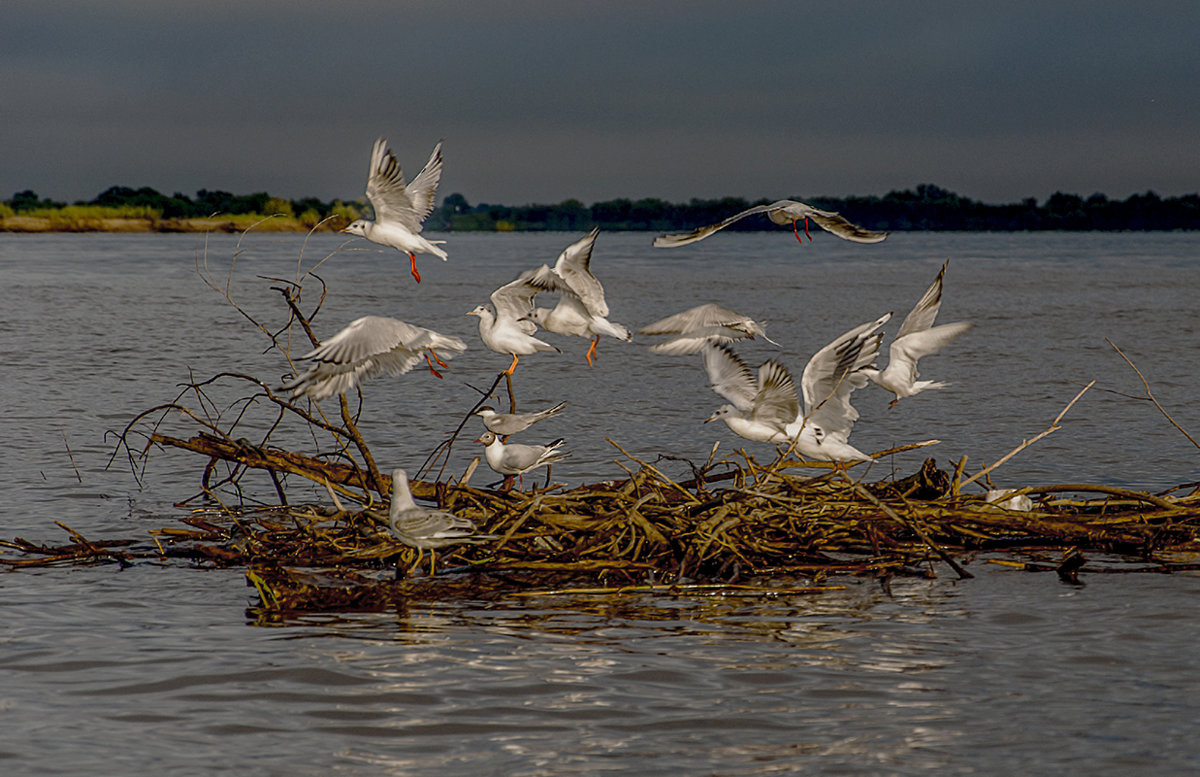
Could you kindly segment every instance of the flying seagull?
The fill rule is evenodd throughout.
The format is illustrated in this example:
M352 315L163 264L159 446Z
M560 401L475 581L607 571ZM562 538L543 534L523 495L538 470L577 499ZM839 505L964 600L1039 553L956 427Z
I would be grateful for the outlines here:
M415 261L415 253L430 253L446 261L447 253L438 246L446 241L431 241L420 235L425 220L433 209L436 191L442 170L441 141L437 143L426 165L411 182L406 185L402 170L393 152L387 148L387 138L380 137L375 142L372 153L366 195L375 212L375 221L358 219L340 231L364 237L374 243L391 247L409 255L413 278L419 283L421 279Z
M791 200L780 200L770 204L755 206L734 215L716 224L701 227L688 233L658 236L653 242L654 247L666 248L686 245L700 240L747 216L763 213L774 223L781 225L791 224L795 235L802 242L797 226L798 221L803 220L805 225L805 235L812 239L808 229L808 220L812 219L819 227L843 239L860 243L876 243L885 239L888 233L868 230L853 224L837 213L818 209L805 203Z

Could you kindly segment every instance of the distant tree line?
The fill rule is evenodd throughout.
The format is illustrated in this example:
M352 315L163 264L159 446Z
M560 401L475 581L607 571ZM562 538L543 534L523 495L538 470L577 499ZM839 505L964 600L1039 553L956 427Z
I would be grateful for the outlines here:
M795 198L820 208L835 211L861 226L877 230L1190 230L1200 228L1200 194L1163 198L1151 191L1115 201L1099 193L1085 197L1056 191L1042 203L1031 197L1012 204L985 204L931 184L877 196ZM557 204L504 205L483 203L472 206L460 192L448 195L425 222L431 231L581 231L596 226L610 230L678 231L716 222L742 210L771 200L750 201L742 198L694 199L682 204L653 198L607 200L588 206L573 198ZM201 189L191 198L178 192L168 197L149 187L136 188L113 186L83 205L151 208L166 218L201 218L216 214L290 215L312 224L331 216L352 220L367 210L364 204L314 199L285 200L262 193L243 195ZM65 207L26 189L3 203L15 213ZM765 218L749 218L730 226L731 231L775 228Z

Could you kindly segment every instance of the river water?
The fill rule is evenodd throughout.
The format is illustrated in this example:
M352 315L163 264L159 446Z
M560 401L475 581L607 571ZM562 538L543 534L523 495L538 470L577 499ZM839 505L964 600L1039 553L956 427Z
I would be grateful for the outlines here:
M515 596L501 603L451 602L372 614L323 615L261 625L244 611L256 599L239 571L150 563L0 573L0 774L527 775L594 774L832 774L1193 773L1200 767L1200 671L1196 667L1196 576L1086 575L1083 588L975 560L975 579L894 580L889 596L872 581L843 580L844 589L807 596ZM592 265L606 285L613 319L635 327L707 300L759 317L782 347L742 342L737 351L751 364L777 357L798 376L807 358L840 332L892 310L891 332L949 258L941 322L972 320L976 329L922 364L923 375L953 384L887 408L888 396L874 389L857 392L854 444L865 451L936 437L941 444L876 463L870 477L911 474L928 455L946 467L966 454L972 472L1046 428L1084 384L1097 380L1054 432L994 471L997 486L1090 482L1159 490L1200 480L1200 454L1143 396L1143 383L1104 338L1118 345L1141 370L1160 403L1193 436L1200 428L1196 300L1200 291L1200 234L895 234L877 246L857 246L822 235L801 247L782 231L723 235L674 251L652 250L648 233L601 234ZM0 537L65 543L59 521L93 539L148 536L187 513L173 504L196 494L204 461L183 452L154 451L136 477L113 437L138 412L175 399L184 383L231 371L277 382L289 367L252 320L275 330L287 317L274 286L333 254L317 270L330 289L315 327L325 337L360 314L390 315L464 338L470 346L441 381L420 371L367 384L361 426L381 466L417 468L510 359L484 350L465 312L526 267L549 261L577 234L448 235L449 263L422 256L419 288L407 273L407 260L334 237L252 234L245 236L0 235L4 498ZM723 401L708 388L697 358L658 358L636 342L603 341L594 369L583 361L584 341L555 339L565 353L523 357L513 384L522 409L570 400L568 412L531 430L529 439L565 437L573 456L553 471L561 483L621 477L627 460L605 437L647 461L663 453L697 462L744 446L721 425L700 423ZM215 412L232 419L248 385L229 378L205 388ZM274 416L254 405L237 427L255 441ZM271 441L308 451L313 439L285 427ZM460 442L446 469L458 475L479 450ZM250 476L241 498L271 500L270 482ZM167 433L190 436L196 424L175 413L163 421ZM199 279L198 264L238 303L241 313ZM674 458L658 466L685 478L689 464ZM316 304L319 285L305 280L305 307ZM769 459L770 448L745 442L749 453ZM296 498L323 498L293 481Z

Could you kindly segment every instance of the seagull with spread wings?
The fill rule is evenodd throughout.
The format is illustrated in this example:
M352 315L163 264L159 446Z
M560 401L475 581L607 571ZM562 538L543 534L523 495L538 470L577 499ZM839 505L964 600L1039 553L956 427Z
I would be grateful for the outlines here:
M303 357L313 363L308 369L283 385L282 390L291 391L291 399L295 400L306 394L315 400L346 392L362 381L383 373L398 375L408 372L424 357L431 373L441 377L433 366L434 360L443 367L447 366L438 355L438 350L448 359L466 350L466 344L459 338L445 335L392 318L376 316L366 316L356 320Z
M340 231L364 237L371 242L397 249L409 256L413 278L419 283L421 279L416 266L415 253L430 253L446 261L447 253L438 246L446 241L431 241L421 235L423 223L433 209L436 191L442 171L442 140L437 143L426 165L410 183L406 184L402 170L394 154L387 146L387 138L380 137L375 142L372 153L366 195L374 211L375 220L358 219Z
M667 317L639 329L637 334L652 335L673 335L673 337L649 347L652 352L674 355L685 355L695 353L711 343L726 343L761 337L775 345L780 345L767 337L763 325L749 317L710 302Z
M704 423L722 419L736 435L753 441L777 443L788 443L786 428L800 414L795 384L787 370L775 360L768 361L760 366L757 377L728 345L709 343L702 348L705 368L714 391L729 400L731 404L722 405Z
M944 388L948 383L928 380L918 380L917 364L920 358L933 354L973 327L969 321L933 326L941 304L944 275L948 265L947 260L932 283L905 319L889 348L889 362L883 370L868 368L862 371L871 381L896 395L888 407L893 407L901 398L910 397L925 390Z
M696 242L748 216L764 213L772 222L781 225L791 225L798 240L802 241L797 225L798 221L803 220L805 225L805 235L812 239L808 227L809 219L825 230L843 239L860 243L876 243L885 239L888 233L868 230L852 223L836 212L821 210L805 203L791 200L780 200L773 203L755 206L734 215L716 224L701 227L688 233L658 236L653 242L653 246L663 248L676 247Z
M531 317L534 309L533 298L540 289L529 282L536 271L530 270L524 272L513 281L495 290L490 296L492 307L480 305L466 313L479 318L479 334L485 345L496 353L512 355L513 361L505 372L510 376L515 370L520 356L545 351L562 352L558 348L533 336L538 329Z
M561 252L553 268L543 265L535 270L530 283L542 290L555 292L560 295L558 304L553 308L535 308L528 317L547 331L562 335L591 338L591 344L585 356L590 367L600 338L604 335L627 341L632 340L632 334L624 325L608 321L609 309L601 283L590 270L590 259L600 228L596 227L585 237L573 243Z

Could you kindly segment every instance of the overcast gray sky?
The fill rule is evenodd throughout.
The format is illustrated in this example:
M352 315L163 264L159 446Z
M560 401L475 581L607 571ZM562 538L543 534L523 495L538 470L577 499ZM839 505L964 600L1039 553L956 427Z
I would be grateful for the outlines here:
M1179 2L807 2L495 0L491 2L327 0L172 2L161 0L4 0L0 35L0 199L26 187L57 200L89 199L113 184L192 194L200 188L328 199L361 197L372 140L386 134L410 178L443 136L445 165L439 196L461 191L469 201L514 204L617 198L766 197L877 194L930 182L991 203L1061 191L1122 197L1151 189L1165 196L1200 190L1200 2Z

